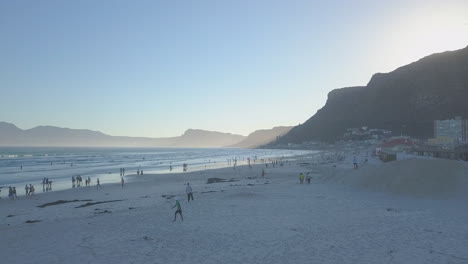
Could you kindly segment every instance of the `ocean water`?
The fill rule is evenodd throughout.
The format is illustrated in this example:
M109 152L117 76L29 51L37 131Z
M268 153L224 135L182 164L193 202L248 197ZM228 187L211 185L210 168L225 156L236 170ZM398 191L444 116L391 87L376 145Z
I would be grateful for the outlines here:
M15 186L19 195L23 195L25 191L23 187L27 184L33 184L37 192L43 192L42 183L43 177L53 181L52 190L60 190L72 188L71 176L80 175L84 178L90 177L94 186L98 177L102 184L120 182L120 168L125 168L125 175L135 174L138 169L143 170L145 174L169 173L169 167L173 166L173 173L182 172L182 164L188 164L188 171L224 167L228 166L228 159L238 159L237 165L247 164L247 159L257 159L257 163L265 160L291 157L315 152L313 151L288 150L246 149L230 149L226 148L214 149L169 149L157 148L151 149L143 148L70 148L18 147L0 147L0 185L2 189L1 196L6 196L8 192L8 186Z

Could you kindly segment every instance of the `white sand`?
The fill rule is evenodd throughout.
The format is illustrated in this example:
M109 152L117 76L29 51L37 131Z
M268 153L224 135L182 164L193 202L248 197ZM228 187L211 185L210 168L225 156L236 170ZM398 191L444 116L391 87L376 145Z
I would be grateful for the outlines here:
M345 169L337 169L330 166L321 168L321 180L335 182L343 183L376 191L390 192L412 196L440 198L448 198L453 197L468 198L468 164L462 161L458 161L441 159L411 159L391 162L383 164L374 164L367 166L362 166L358 169L352 169L350 165Z
M270 263L468 263L468 212L465 199L453 196L430 196L425 186L423 198L391 192L398 185L388 180L391 175L397 175L402 185L402 175L432 173L439 165L419 171L419 161L409 161L408 172L393 164L380 165L380 169L363 166L358 170L348 169L339 164L287 166L266 169L267 179L245 179L251 177L260 176L263 166L257 165L252 169L241 167L171 175L146 175L122 189L117 185L107 185L101 190L92 187L36 195L35 199L13 201L0 199L0 263ZM41 208L35 206L50 202L76 199L91 199L95 201L124 200L80 208L86 201L69 203ZM185 221L172 222L174 199L164 199L161 195L175 195L180 197ZM312 184L298 185L298 174L302 172L315 172ZM185 184L188 180L193 186L195 201L188 203L185 199ZM240 180L235 182L206 184L206 179L215 177ZM373 171L381 171L382 186L368 179ZM445 193L454 191L453 180L450 175L450 183L433 193ZM355 186L372 186L370 191ZM42 220L28 225L26 220ZM347 175L354 178L353 182L343 178ZM415 188L404 189L405 194Z

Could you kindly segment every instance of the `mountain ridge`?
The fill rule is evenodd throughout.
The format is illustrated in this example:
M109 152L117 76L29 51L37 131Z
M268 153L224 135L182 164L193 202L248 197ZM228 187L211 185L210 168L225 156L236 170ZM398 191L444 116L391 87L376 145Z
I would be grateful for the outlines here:
M376 128L388 129L398 134L403 134L420 138L427 138L432 137L433 120L448 119L458 116L468 119L468 106L463 99L468 97L468 46L463 49L432 54L409 64L399 67L391 72L374 74L366 86L346 87L329 91L326 104L304 123L294 128L277 142L281 144L290 143L301 143L307 141L323 141L332 142L338 139L349 128L365 126Z
M39 126L29 129L19 129L15 124L0 121L0 146L61 146L73 147L77 146L94 147L222 147L234 144L246 138L245 136L206 130L196 129L189 129L185 131L183 135L176 137L157 138L143 137L111 136L101 132L87 129L74 129L52 126Z
M292 127L286 127L282 126L271 129L267 129L257 130L246 136L200 129L188 129L180 136L159 138L141 137L115 136L111 136L101 132L87 129L74 129L52 126L39 126L28 129L20 129L15 124L0 121L0 146L38 146L77 147L75 146L86 147L166 147L171 148L184 147L205 148L234 147L253 148L270 142L276 139L277 136L282 135Z

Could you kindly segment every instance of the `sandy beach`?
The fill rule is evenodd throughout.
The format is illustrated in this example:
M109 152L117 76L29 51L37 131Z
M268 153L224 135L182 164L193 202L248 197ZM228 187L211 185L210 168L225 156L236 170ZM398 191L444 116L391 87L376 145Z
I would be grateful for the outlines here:
M0 257L3 263L283 263L468 263L468 213L466 209L468 188L466 177L467 165L462 162L442 160L412 160L382 164L371 161L354 170L349 160L323 162L315 156L277 166L256 165L252 168L246 166L182 173L137 176L122 188L117 184L104 185L101 190L93 186L41 194L29 199L24 198L14 201L7 199L0 200ZM184 219L173 222L175 198L180 200ZM298 174L302 172L312 175L312 184L299 184ZM187 181L192 185L195 200L187 203L185 191ZM450 179L450 184L440 186L441 178ZM407 176L413 173L419 176L409 180ZM266 178L261 178L262 170L266 171ZM226 181L217 183L215 177ZM442 171L444 175L434 176Z

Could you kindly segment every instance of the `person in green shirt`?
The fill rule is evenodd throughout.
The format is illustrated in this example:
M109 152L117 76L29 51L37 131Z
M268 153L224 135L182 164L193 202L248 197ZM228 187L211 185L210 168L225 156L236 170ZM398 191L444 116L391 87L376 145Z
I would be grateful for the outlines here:
M300 184L303 184L304 180L304 174L302 173L300 173L299 177L300 181Z
M176 203L172 208L178 207L177 208L177 209L175 213L174 223L176 221L176 217L179 212L180 215L183 222L183 219L181 207L179 200L176 197L175 201L176 199Z

